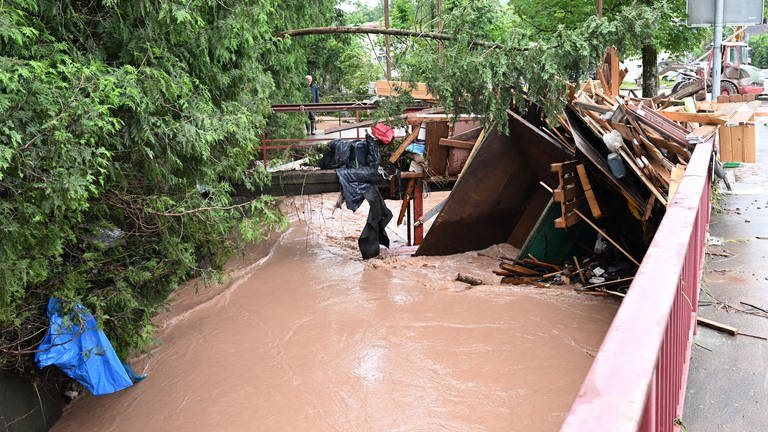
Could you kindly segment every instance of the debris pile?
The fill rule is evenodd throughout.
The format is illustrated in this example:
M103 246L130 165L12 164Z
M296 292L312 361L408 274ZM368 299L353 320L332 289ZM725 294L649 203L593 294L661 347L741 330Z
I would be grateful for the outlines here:
M502 276L501 284L520 284L531 285L544 288L554 285L574 285L577 291L591 291L614 290L627 287L634 277L628 275L634 271L633 267L626 262L609 260L597 257L589 257L580 262L576 256L572 256L572 262L559 265L542 261L530 254L527 258L518 259L507 257L500 257L499 269L493 270L494 274Z
M696 145L714 139L720 127L748 125L755 103L728 103L696 102L692 99L676 100L665 96L649 99L621 95L620 87L627 70L620 70L615 48L608 48L603 64L596 70L595 77L573 87L564 118L559 117L560 129L550 126L545 132L570 154L570 160L550 164L550 171L556 175L558 184L539 182L551 195L551 201L516 258L502 257L497 273L504 284L524 284L542 287L553 285L576 285L578 290L593 291L614 290L628 285L682 179L686 167ZM597 253L588 237L580 236L580 227L587 227L596 238L613 246L614 255ZM569 248L568 252L561 252L563 243Z

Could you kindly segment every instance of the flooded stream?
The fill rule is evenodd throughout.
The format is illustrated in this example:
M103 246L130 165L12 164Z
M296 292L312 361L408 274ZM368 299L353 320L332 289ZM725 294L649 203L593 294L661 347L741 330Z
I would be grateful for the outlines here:
M487 284L470 289L455 280L457 272L469 273L495 284L499 279L490 272L498 263L492 257L509 251L501 247L446 257L391 257L364 262L357 257L356 241L365 217L365 207L353 215L347 210L330 211L334 196L287 206L296 222L270 245L234 261L231 282L195 297L190 286L179 294L169 313L159 318L158 346L132 364L149 376L134 387L109 396L81 398L69 407L53 431L557 431L592 361L617 306L613 300L579 295L563 288L541 289Z

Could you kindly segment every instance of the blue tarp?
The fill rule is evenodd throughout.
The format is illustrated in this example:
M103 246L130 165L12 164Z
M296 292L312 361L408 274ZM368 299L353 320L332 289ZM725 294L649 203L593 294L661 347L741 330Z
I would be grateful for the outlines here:
M103 331L99 330L95 319L86 307L78 304L74 313L67 318L62 318L60 305L58 299L50 298L47 310L50 326L47 333L36 354L35 359L40 368L52 365L59 367L63 372L80 383L96 396L112 393L131 386L133 382Z

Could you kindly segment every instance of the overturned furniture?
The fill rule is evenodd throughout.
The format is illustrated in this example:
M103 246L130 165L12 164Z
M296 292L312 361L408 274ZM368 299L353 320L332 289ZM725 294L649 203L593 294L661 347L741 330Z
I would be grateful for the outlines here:
M554 183L557 179L550 169L550 164L567 160L571 157L559 143L533 123L513 112L509 112L507 136L493 130L477 145L456 185L416 254L421 255L445 255L480 249L496 244L506 242L520 248L550 201L550 194L538 184L542 181ZM527 117L536 123L541 119L532 109Z

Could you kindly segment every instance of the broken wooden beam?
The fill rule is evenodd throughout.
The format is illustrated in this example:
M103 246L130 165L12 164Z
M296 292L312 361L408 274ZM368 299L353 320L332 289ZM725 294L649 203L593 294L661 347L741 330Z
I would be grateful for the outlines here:
M440 138L438 145L451 147L455 148L468 149L472 149L474 146L474 141L466 141L448 138Z
M419 127L414 127L414 130L407 136L396 150L392 154L389 159L390 163L396 163L399 158L410 144L415 140L419 133L420 129Z

